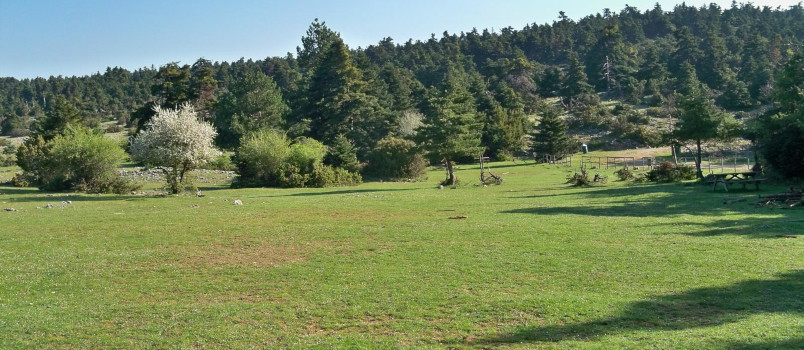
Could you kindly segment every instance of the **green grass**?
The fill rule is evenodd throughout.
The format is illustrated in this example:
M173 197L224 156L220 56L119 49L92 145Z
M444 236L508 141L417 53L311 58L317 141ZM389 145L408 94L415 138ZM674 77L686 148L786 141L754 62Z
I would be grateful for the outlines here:
M368 183L357 187L316 189L231 189L210 184L202 189L205 196L123 196L62 193L48 194L31 189L0 187L1 208L16 208L16 212L0 211L0 348L430 348L753 349L801 347L804 337L804 212L751 206L757 192L712 193L708 186L636 185L610 180L607 184L575 189L562 183L572 168L519 162L491 164L495 173L505 177L505 184L486 188L470 184L478 179L477 165L466 165L458 174L465 184L456 189L435 189L443 173L434 170L426 183ZM724 204L724 197L747 198L745 202ZM781 192L783 188L763 185L762 193ZM231 205L238 198L244 205Z

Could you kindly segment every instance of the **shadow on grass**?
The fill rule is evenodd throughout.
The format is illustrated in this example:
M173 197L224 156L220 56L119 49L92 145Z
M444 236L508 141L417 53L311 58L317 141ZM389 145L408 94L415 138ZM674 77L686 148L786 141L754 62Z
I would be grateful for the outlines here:
M519 343L558 342L566 340L594 340L603 336L636 331L667 330L681 330L699 327L708 327L737 322L757 314L773 313L804 314L804 270L798 270L779 275L777 279L744 281L727 287L714 287L695 289L679 294L658 296L650 299L629 304L619 316L574 324L524 327L509 333L478 340L479 344L490 346ZM750 349L766 348L759 344L735 344L735 348Z
M349 194L371 193L380 192L387 192L410 191L415 189L413 188L401 188L397 189L346 189L320 192L315 189L308 189L309 191L298 193L285 194L266 196L254 196L250 198L276 197L296 197L319 196Z
M44 202L55 203L66 200L75 201L107 201L124 200L132 198L131 196L119 195L97 195L73 192L51 192L43 191L33 188L0 187L0 194L7 196L4 200L15 202Z
M543 206L506 210L500 213L515 214L530 214L543 216L562 215L566 214L606 218L613 217L627 217L635 219L634 226L639 227L641 218L665 218L664 223L642 227L661 227L694 225L696 229L686 230L685 234L693 236L706 236L727 234L752 236L756 238L772 238L780 235L801 232L790 232L798 221L804 220L804 213L799 209L784 210L756 207L751 203L757 200L757 192L745 193L711 193L706 186L684 186L676 184L667 185L644 185L599 189L590 189L584 192L575 191L553 195L539 195L519 197L525 199L534 199L561 196L581 198L568 205L558 206L549 206L549 201ZM684 220L673 221L672 218L683 215L699 216L709 218L707 223L697 223ZM766 218L771 213L775 218Z

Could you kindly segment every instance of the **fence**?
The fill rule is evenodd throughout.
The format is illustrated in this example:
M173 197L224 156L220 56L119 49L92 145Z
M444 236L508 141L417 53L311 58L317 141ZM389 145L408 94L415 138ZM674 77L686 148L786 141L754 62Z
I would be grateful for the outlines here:
M737 155L739 156L723 157L703 157L701 164L701 171L712 173L718 172L723 173L728 172L751 171L754 164L751 157L743 155ZM695 157L678 157L678 163L680 164L695 167ZM657 157L657 162L668 161L673 162L672 157Z
M581 156L581 168L585 168L587 166L595 166L599 169L606 168L604 169L624 167L632 167L636 168L645 167L651 167L656 164L655 158L651 157L635 158L637 157L610 157L588 156Z

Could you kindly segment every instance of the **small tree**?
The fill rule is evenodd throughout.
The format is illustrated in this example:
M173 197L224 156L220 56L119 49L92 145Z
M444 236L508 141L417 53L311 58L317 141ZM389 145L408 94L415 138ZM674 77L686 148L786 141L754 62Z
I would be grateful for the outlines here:
M178 109L164 109L160 107L155 107L155 116L145 125L145 129L132 141L130 149L133 159L148 165L157 166L164 172L170 191L175 194L182 191L185 180L185 176L188 171L215 159L220 153L212 144L216 133L212 125L198 120L195 110L188 104L184 104Z
M674 132L676 138L680 141L689 141L694 143L696 148L695 159L697 177L703 180L703 174L701 169L702 143L706 141L718 138L727 139L730 133L723 130L733 125L733 118L720 110L703 93L695 91L689 96L682 97L679 101L679 107L680 111L679 118L680 125Z
M447 176L443 183L445 185L455 185L456 179L454 172L453 161L461 158L476 157L482 155L481 138L482 126L478 119L477 110L473 99L467 88L461 73L455 70L449 70L442 83L442 91L430 90L431 95L426 104L423 123L417 130L416 139L423 149L429 153L431 160L443 160L447 169Z
M561 118L557 110L553 108L547 108L542 114L540 122L532 136L532 151L539 154L562 155L570 151L571 141L567 133L568 129L567 125Z

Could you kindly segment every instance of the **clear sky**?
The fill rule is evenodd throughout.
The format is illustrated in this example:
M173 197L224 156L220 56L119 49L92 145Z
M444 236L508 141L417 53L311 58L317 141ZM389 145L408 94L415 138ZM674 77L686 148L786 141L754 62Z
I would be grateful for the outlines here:
M200 0L0 0L0 77L26 78L56 75L87 75L117 66L132 70L177 61L190 64L201 57L214 61L234 61L242 57L256 59L293 53L310 23L317 17L340 34L350 48L363 47L376 43L385 37L392 37L396 43L403 43L409 39L427 40L433 32L438 38L446 30L453 34L465 31L509 27L520 29L530 23L551 23L562 10L575 20L608 8L619 13L626 3L644 12L658 2L667 12L681 0L592 0L570 1L516 0L407 0L403 1L337 0L236 0L222 1ZM801 0L753 0L755 6L788 7ZM731 0L692 0L686 4L698 6L712 2L726 8L731 6Z

